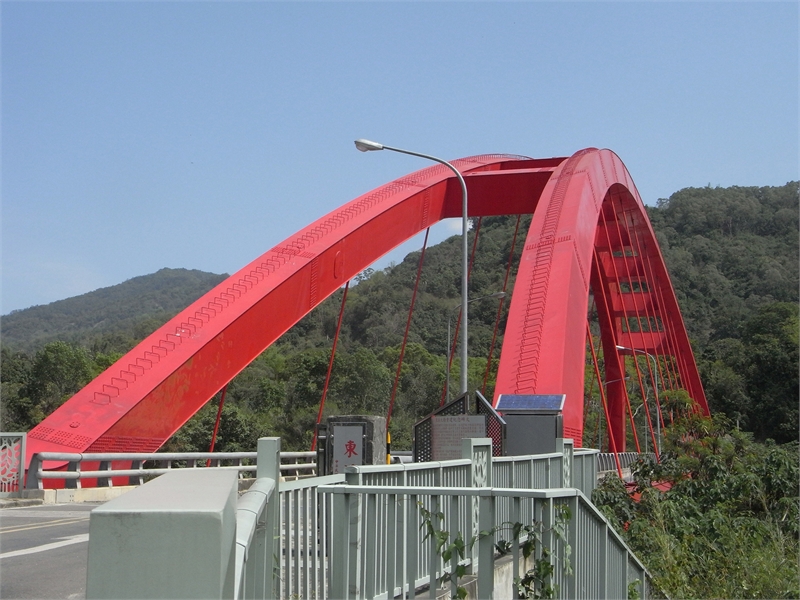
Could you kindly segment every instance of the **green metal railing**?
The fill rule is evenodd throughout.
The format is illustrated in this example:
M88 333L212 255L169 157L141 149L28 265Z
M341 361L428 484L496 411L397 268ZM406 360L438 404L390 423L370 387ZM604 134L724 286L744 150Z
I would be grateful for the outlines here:
M491 458L491 439L463 440L463 459L433 463L347 467L347 474L285 482L280 480L280 439L259 439L258 477L250 490L236 501L236 473L212 469L172 471L92 511L87 598L159 597L248 598L364 598L413 596L459 564L477 581L478 597L488 597L494 585L495 543L509 538L509 524L540 523L555 569L551 578L564 598L625 598L632 583L642 598L648 597L647 572L588 499L596 477L596 451L574 451L567 440L559 452L538 456ZM447 565L426 533L424 510L436 520L436 526L453 540L459 533L468 541L482 531L492 531ZM571 513L563 538L551 535L557 507L566 504ZM519 542L525 542L524 534L510 545L517 575L519 571ZM152 581L161 577L170 582L166 589L153 588ZM126 546L116 545L117 531L125 533ZM570 548L573 572L564 570ZM211 522L220 524L208 529L208 514L220 515ZM130 528L130 522L144 528L139 534ZM207 532L199 541L196 532L205 527ZM173 577L175 573L195 573L191 576Z
M431 488L427 487L330 485L320 487L320 492L333 496L335 529L329 595L333 598L415 597L417 589L440 579L444 572L454 573L455 563L446 564L436 546L435 536L424 539L423 517L418 507L428 498L434 514L449 504L438 527L453 539L460 528L452 524L461 498L477 498L479 508L477 518L480 531L490 531L499 526L507 534L517 522L524 523L525 507L542 524L543 538L537 558L541 558L543 547L548 550L554 573L542 582L554 586L560 598L628 598L629 586L634 587L641 599L649 596L649 574L595 506L577 489L532 490L496 488ZM487 598L497 595L511 597L511 590L497 590L494 583L495 541L492 535L477 538L471 557L467 560L453 559L468 565L472 574L477 576L477 598ZM570 516L566 521L565 539L558 538L553 529L559 504L568 506ZM519 545L525 539L518 539L510 548L515 579L520 573ZM500 499L507 499L511 507L510 521L500 519L495 509ZM419 570L419 551L427 546L430 559L425 569ZM390 549L384 554L374 554L364 540L375 539L374 545ZM381 519L375 509L380 503L388 507L387 518ZM468 545L472 537L461 532ZM453 588L458 582L451 580Z
M538 526L544 539L537 556L547 547L554 569L547 584L555 586L562 598L627 598L630 584L642 598L648 597L648 573L588 498L596 480L596 451L574 451L568 440L560 453L522 457L491 458L491 440L464 440L464 455L473 457L452 461L388 467L353 467L347 470L347 485L321 485L317 492L330 496L333 508L329 596L335 598L414 597L417 590L436 582L460 563L470 575L477 577L477 598L487 598L496 591L499 596L511 597L512 589L494 590L495 547L503 540L511 541L513 577L519 576L519 548L526 538L510 540L515 523ZM467 542L463 555L446 564L436 545L436 536L425 538L426 514L436 519L435 529L447 535L450 543L459 536ZM565 522L563 539L555 534L556 510L561 504L569 509L570 518ZM474 476L482 460L485 477ZM451 582L451 594L455 593L456 582Z

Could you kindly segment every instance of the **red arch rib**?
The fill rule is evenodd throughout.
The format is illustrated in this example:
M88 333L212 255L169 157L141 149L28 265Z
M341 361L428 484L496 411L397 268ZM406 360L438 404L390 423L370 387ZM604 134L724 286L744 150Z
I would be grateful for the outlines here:
M265 253L166 323L60 407L29 433L27 458L40 451L152 451L158 448L218 391L289 328L342 285L387 252L439 220L461 216L461 188L451 171L439 164L408 175L345 204ZM620 184L632 194L642 215L641 203L623 165L612 152L589 149L565 158L537 159L505 155L483 155L453 161L466 178L472 217L535 213L517 282L499 368L497 392L568 393L565 415L568 434L581 441L583 363L583 331L599 208L619 173L624 176ZM663 318L681 318L659 254L651 264L669 306L660 313ZM695 374L681 372L682 381L699 382L681 320L671 333L686 354L677 363ZM701 387L688 390L705 407ZM658 252L648 221L644 219L652 246Z
M526 239L508 317L495 393L532 394L566 394L564 413L564 435L575 439L577 447L582 443L585 339L585 321L591 287L597 301L601 327L611 423L619 451L624 450L626 397L618 345L659 355L670 354L665 337L670 333L677 346L681 380L701 411L708 415L706 401L686 332L661 254L640 197L625 166L612 151L587 149L578 152L558 166L542 194ZM645 256L636 253L606 223L624 218L625 214L614 210L615 201L634 217L633 228L639 237ZM666 331L630 332L626 323L628 318L637 316L637 302L648 301L650 311L664 323ZM621 293L621 273L635 272L651 291L645 299ZM645 258L651 271L645 268Z
M155 451L233 377L294 324L343 284L390 250L441 219L461 216L461 188L450 169L437 165L416 172L373 190L328 214L259 257L170 320L55 411L29 433L27 463L34 452ZM453 162L469 180L471 216L531 213L544 186L561 158L536 160L510 155L483 155Z

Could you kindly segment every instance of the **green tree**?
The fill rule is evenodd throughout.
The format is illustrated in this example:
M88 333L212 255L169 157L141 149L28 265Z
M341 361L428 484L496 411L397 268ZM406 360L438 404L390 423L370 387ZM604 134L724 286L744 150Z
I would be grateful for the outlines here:
M754 442L749 434L733 430L729 421L721 416L710 419L689 413L679 418L665 433L665 448L659 464L641 461L633 467L638 500L634 501L616 476L607 477L593 494L593 499L653 574L656 584L672 598L797 598L800 593L798 561L798 480L800 469L797 443L780 446L773 443L762 444Z
M85 349L64 342L56 341L48 344L41 350L36 353L32 363L29 382L25 387L24 395L28 397L46 416L90 381L94 373L95 369Z
M0 405L0 431L26 431L35 425L38 421L34 403L25 395L25 389L30 381L31 361L27 355L20 352L14 353L4 346L0 352Z

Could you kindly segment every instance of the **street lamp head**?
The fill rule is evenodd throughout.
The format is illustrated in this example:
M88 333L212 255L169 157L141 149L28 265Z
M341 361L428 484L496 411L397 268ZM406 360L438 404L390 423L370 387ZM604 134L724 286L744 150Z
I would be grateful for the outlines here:
M500 299L505 297L506 296L506 292L500 291L502 292L496 292L490 295L490 297Z
M628 350L628 348L620 345L616 345L616 349L619 350Z
M468 231L469 227L467 186L463 176L459 170L449 162L431 155L419 153L385 145L365 139L359 139L354 141L356 148L360 151L365 152L385 149L422 158L436 162L445 166L453 172L459 181L462 192L462 266L461 289L461 307L463 320L461 328L461 356L463 368L461 370L461 393L467 394L468 390L468 370L466 366L468 362L468 320L467 315L469 302L468 297L469 264L468 249Z
M384 146L376 142L364 139L358 139L354 142L356 147L359 151L366 152L370 151L383 150Z

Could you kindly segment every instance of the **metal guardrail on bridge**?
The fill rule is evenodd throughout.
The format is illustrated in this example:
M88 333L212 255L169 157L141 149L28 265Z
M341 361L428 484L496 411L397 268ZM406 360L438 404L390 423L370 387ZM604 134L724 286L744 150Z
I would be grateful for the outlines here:
M140 485L147 479L169 472L174 468L194 468L207 466L234 469L241 473L255 473L257 452L139 453L74 453L45 452L35 454L30 463L25 489L44 489L46 480L63 480L65 489L81 488L88 479L97 487L109 487L120 484L120 478L128 478L124 485ZM611 453L600 453L596 450L580 448L573 451L577 479L575 486L589 496L598 473L616 470L615 454ZM24 457L24 433L3 433L3 479L0 483L0 494L9 495L22 489L21 457ZM281 471L284 476L316 475L316 454L312 452L281 452ZM390 483L386 477L397 479L397 475L388 475L395 471L402 472L407 485L416 485L413 472L426 472L427 467L416 467L412 465L432 463L403 463L397 461L391 468L381 465L366 467L359 471L367 478L370 472L387 473L379 483ZM550 487L551 464L560 463L563 457L560 452L547 459L547 455L538 455L537 466L533 468L531 481L524 482L525 486ZM655 458L653 454L627 452L618 454L621 468L627 468L641 457ZM505 462L517 460L516 457L495 457L495 469L502 469ZM66 464L66 469L55 469L53 463L62 466ZM509 484L514 483L513 470ZM552 467L553 472L562 467ZM572 443L566 439L567 447Z
M473 458L431 463L346 468L347 474L277 482L274 487L257 479L252 492L240 497L234 526L228 509L227 527L234 527L236 532L193 542L190 536L163 561L150 561L144 571L122 554L111 560L104 551L92 551L90 535L90 578L110 576L94 560L132 570L132 582L144 572L152 579L162 563L171 585L191 585L190 577L174 578L174 572L195 571L200 555L212 552L225 566L232 551L237 555L235 576L214 579L204 591L192 595L176 589L164 590L172 597L300 598L385 597L429 585L431 572L438 578L447 567L430 543L423 543L417 501L430 510L436 496L444 519L442 526L453 535L460 531L468 539L476 524L481 530L511 522L554 521L549 508L556 503L569 504L572 515L567 524L566 538L571 548L574 575L561 571L553 577L560 586L560 597L593 598L627 597L630 585L643 599L649 595L649 575L587 498L596 477L596 451L573 451L567 443L561 453L491 460L489 440L470 440ZM479 575L493 572L487 541L463 562ZM168 478L187 472L236 481L235 474L219 469L174 469ZM112 593L108 586L101 590L94 586L87 589L87 597L131 597L131 589ZM136 514L134 494L162 480L161 491L167 481L159 479L123 496L130 514ZM182 493L190 499L210 492L201 486ZM554 555L566 549L553 542ZM133 589L133 595L143 596L144 587ZM143 519L150 518L150 507L140 513ZM475 448L482 452L485 460L476 460ZM583 493L573 486L588 486ZM150 530L162 534L157 525ZM239 582L234 594L233 580Z
M40 452L33 456L28 471L25 489L44 489L46 480L63 480L65 488L80 488L85 480L96 480L96 487L112 487L115 479L126 479L125 483L116 485L141 485L147 479L170 472L177 468L200 468L211 467L234 470L240 473L256 473L257 452L249 452L147 453L81 453ZM281 473L285 475L314 475L316 471L316 452L281 452ZM65 470L46 469L47 463L67 464Z

